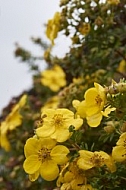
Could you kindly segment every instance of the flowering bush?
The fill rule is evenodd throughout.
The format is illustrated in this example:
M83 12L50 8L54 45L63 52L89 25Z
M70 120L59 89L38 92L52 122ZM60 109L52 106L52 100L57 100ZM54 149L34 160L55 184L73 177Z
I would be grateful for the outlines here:
M1 117L0 136L1 140L0 159L1 163L0 174L0 190L23 190L21 189L31 190L39 189L44 190L59 190L104 190L111 189L125 190L126 178L126 77L126 25L126 11L125 0L107 0L103 2L96 0L60 0L60 12L56 12L53 18L48 21L46 31L46 35L51 41L50 45L45 44L41 38L32 38L33 42L44 49L43 57L35 57L28 51L18 46L15 51L15 56L20 57L23 62L27 63L33 74L33 87L22 93L18 98L13 98L9 105L3 111ZM55 40L59 33L71 39L71 45L68 53L62 58L53 55L52 50L56 44ZM35 61L44 59L47 64L47 68L42 72Z

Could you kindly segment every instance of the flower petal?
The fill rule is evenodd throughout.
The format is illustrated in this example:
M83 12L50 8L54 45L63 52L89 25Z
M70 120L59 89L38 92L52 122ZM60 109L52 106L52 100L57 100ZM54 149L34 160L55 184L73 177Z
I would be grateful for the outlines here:
M81 115L80 116L80 117L85 118L86 116L86 111L87 109L86 108L85 101L84 101L80 102L80 103L77 109L77 114ZM75 101L75 103L76 103L76 102Z
M41 161L38 160L38 156L36 155L32 155L28 157L24 162L23 167L26 173L31 174L33 174L38 171L41 165Z
M21 125L22 121L22 117L17 111L13 113L12 112L8 115L7 119L8 129L10 130L14 130L17 126Z
M68 161L67 154L69 153L69 149L62 145L59 145L55 146L52 150L50 154L53 160L58 164L64 164Z
M86 117L88 125L91 127L98 127L96 126L100 125L101 119L102 121L102 116L101 112L98 113L93 115L89 117Z
M38 179L39 175L39 170L33 174L30 174L29 176L29 180L33 182L34 181Z
M0 146L6 150L7 152L11 150L11 146L9 140L7 139L7 135L5 134L1 135L0 133Z
M43 162L40 168L40 173L43 179L45 179L47 181L51 181L55 180L58 176L59 172L59 169L56 163L52 160L48 160L48 161Z
M55 131L55 126L53 125L51 125L51 123L47 126L43 125L42 127L37 128L35 132L38 137L48 137L54 133Z
M93 166L94 165L90 162L88 162L90 161L85 159L85 161L83 158L79 158L77 162L78 167L81 169L87 170L92 168Z
M109 105L104 111L102 111L100 112L104 115L102 116L108 117L108 115L112 112L110 111L115 111L117 109L113 107L111 109Z
M98 95L98 90L97 92L96 88L92 87L94 88L89 88L85 93L84 97L86 102L87 105L88 103L88 106L91 106L96 104L96 100L95 99Z
M122 162L126 160L126 150L124 146L115 146L112 151L112 155L113 159L117 161L118 162Z
M83 119L82 119L78 117L78 118L71 120L71 124L68 126L72 125L76 128L74 129L77 130L81 127L83 123Z
M123 146L125 144L126 140L126 132L125 132L123 133L122 133L117 143L116 144L120 146Z
M93 155L93 152L85 150L80 150L79 152L80 156L77 162L78 167L82 169L87 170L93 167L92 161L91 163L90 160Z
M41 149L41 144L40 144L38 139L34 138L29 138L26 142L25 146L24 147L24 151L26 158L31 155L36 154L37 154L37 151Z
M68 139L70 138L70 134L68 129L59 128L55 131L56 132L52 134L51 137L51 138L56 140L58 142L64 142Z
M52 149L56 144L57 143L54 139L48 138L42 138L40 139L42 147L44 147L48 149Z

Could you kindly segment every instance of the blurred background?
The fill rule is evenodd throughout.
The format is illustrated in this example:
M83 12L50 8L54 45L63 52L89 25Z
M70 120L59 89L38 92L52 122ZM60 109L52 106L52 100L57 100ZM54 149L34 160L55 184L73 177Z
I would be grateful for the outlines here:
M46 42L50 43L45 34L45 25L49 19L53 17L54 13L59 10L59 0L52 0L54 1L46 0L47 1L41 0L4 0L0 0L0 114L3 107L7 106L12 97L19 95L23 90L26 90L31 87L32 83L32 78L30 73L29 73L27 65L22 63L19 59L16 59L14 55L14 51L16 48L15 44L18 43L22 47L32 52L36 55L42 55L42 51L34 45L30 38L33 37L42 37ZM60 57L66 52L68 48L66 39L64 40L62 36L57 43L57 49L54 49L54 53L56 52ZM44 69L44 63L41 63L41 68Z

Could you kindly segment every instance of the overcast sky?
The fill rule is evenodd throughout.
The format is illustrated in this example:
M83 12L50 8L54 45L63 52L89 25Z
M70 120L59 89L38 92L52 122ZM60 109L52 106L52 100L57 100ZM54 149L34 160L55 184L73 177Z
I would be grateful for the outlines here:
M39 55L41 54L40 49L36 49L36 46L34 46L30 39L32 37L42 37L48 41L44 34L45 30L44 25L48 19L53 17L54 13L59 10L59 0L0 0L0 112L3 107L6 106L11 98L20 94L24 89L28 89L32 84L31 75L28 71L28 67L24 64L19 62L19 60L14 57L15 42L18 42L21 46L38 54ZM65 50L65 48L60 47L65 46L65 44L61 46L60 42L65 40L61 39L57 44L58 49L60 48L60 52L56 52L62 55L63 51L61 54L62 49ZM66 51L68 49L66 46Z

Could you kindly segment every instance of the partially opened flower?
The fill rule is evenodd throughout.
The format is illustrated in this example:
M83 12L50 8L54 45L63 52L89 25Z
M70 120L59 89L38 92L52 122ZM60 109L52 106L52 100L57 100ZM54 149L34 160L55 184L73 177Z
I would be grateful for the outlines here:
M51 40L52 44L53 46L54 44L54 39L57 37L59 29L60 29L60 22L61 16L59 12L56 12L53 18L48 21L46 32L47 37Z
M106 165L111 172L114 172L116 170L115 165L113 161L109 155L103 151L97 151L93 152L85 150L80 150L79 152L80 156L77 163L79 168L80 168L84 170L88 170L94 167L100 167Z
M76 112L77 110L76 115L80 115L81 118L86 118L86 112L85 101L84 100L80 102L79 100L73 100L73 103L72 101L73 106L76 110Z
M77 111L77 114L81 116L81 118L86 118L87 120L88 125L91 127L97 127L101 122L103 116L108 117L108 113L109 114L116 109L114 108L110 108L110 106L109 106L104 109L104 108L106 101L106 95L105 91L103 87L97 83L94 83L94 86L96 87L90 88L85 92L84 98L86 98L83 101L79 102L78 100L74 100L73 103L73 105Z
M77 110L77 114L79 114L82 118L86 118L89 125L89 126L93 127L97 127L100 123L102 118L102 114L101 111L102 111L105 104L106 99L106 95L103 87L97 83L94 83L94 85L95 87L90 88L86 91L84 96L85 100L84 100L81 102L80 102L76 100L73 101L73 105L76 109Z
M36 129L36 135L39 137L50 137L58 142L63 142L70 138L71 135L71 131L70 133L69 128L71 125L74 126L74 129L77 130L80 128L83 123L83 120L80 118L74 118L74 113L71 111L67 109L63 108L59 109L48 109L44 110L41 117L43 121L42 122L42 126Z
M65 86L66 84L66 76L64 72L60 66L56 65L51 69L48 69L42 72L41 74L42 78L41 77L41 82L44 86L48 86L52 91L56 92L60 90L60 88Z
M62 145L56 145L56 141L52 139L48 138L42 139L33 138L29 138L26 142L25 146L24 147L24 151L26 159L23 165L25 172L29 174L29 179L32 181L34 181L41 175L42 178L48 181L50 181L55 180L58 176L59 172L59 168L58 165L62 165L66 163L68 160L67 155L69 152L68 148Z
M57 186L60 187L61 190L69 189L74 190L86 189L87 179L85 175L85 172L81 169L78 167L77 163L77 159L76 159L71 162L67 163L66 165L61 171L59 175L59 177L57 181Z
M86 91L84 96L85 100L86 114L88 116L94 115L95 114L103 110L104 104L105 106L106 96L105 91L103 87L99 84L98 83L94 83L94 85L95 87L90 88Z
M118 145L114 147L112 151L112 156L114 160L118 162L122 162L126 160L126 131L124 134L123 132L116 144Z

